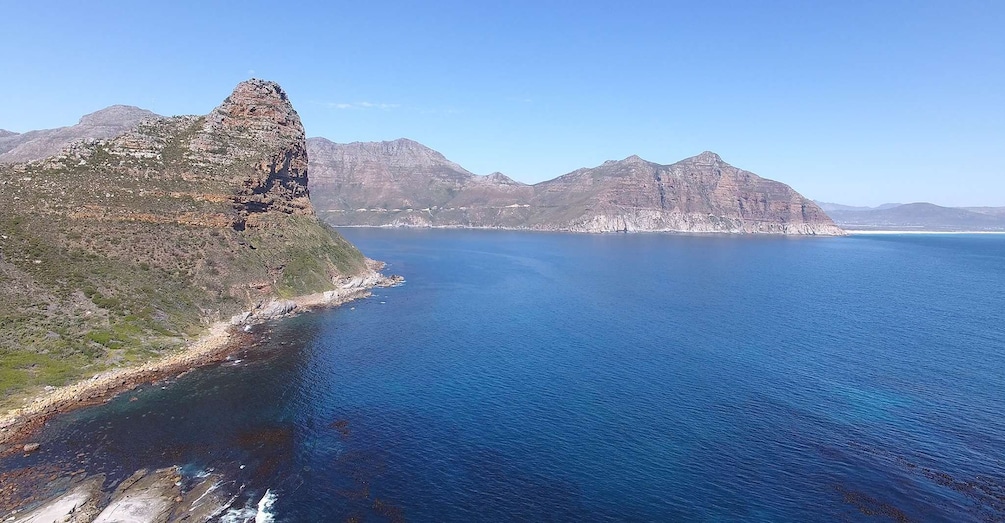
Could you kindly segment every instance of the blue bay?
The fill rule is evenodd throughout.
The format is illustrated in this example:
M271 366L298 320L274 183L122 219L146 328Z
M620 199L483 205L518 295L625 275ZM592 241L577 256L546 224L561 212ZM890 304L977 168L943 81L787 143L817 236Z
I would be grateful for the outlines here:
M1005 236L884 235L842 238L706 237L663 235L582 235L487 231L348 229L342 232L368 256L388 262L388 272L404 275L407 283L334 310L306 314L260 328L262 342L244 348L235 360L55 420L44 434L50 457L88 454L87 470L124 478L137 468L184 464L189 468L221 470L244 486L240 503L257 501L267 488L276 494L276 521L408 520L417 521L800 521L862 520L979 521L1005 519Z

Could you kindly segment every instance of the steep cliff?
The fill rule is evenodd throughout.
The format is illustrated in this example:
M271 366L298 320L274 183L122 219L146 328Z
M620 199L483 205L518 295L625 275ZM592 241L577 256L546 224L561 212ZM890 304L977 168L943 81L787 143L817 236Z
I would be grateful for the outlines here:
M661 165L633 156L620 161L611 161L595 168L579 170L535 186L536 192L528 222L531 227L591 232L628 231L666 231L712 233L760 233L814 235L839 235L843 233L818 206L786 185L731 166L714 153L705 152L669 165Z
M487 176L476 176L431 150L408 140L363 144L335 144L323 139L312 138L307 141L312 159L312 191L323 217L334 225L364 225L489 227L586 232L651 231L706 233L758 233L815 235L837 235L844 234L817 205L785 185L726 164L717 154L706 152L670 165L660 165L634 156L592 168L585 168L533 186L522 184L497 173Z
M364 256L316 217L308 197L307 152L302 124L283 90L273 82L253 80L241 83L227 99L208 115L149 119L116 138L76 142L57 155L35 162L0 166L0 281L0 391L28 384L59 382L89 367L142 358L146 354L184 343L208 324L269 300L335 289L337 280L367 273Z
M320 212L330 223L343 225L468 226L496 223L518 226L522 218L509 212L534 195L532 187L512 180L500 173L477 177L441 154L412 140L402 139L388 142L337 144L322 138L311 138L307 140L311 161L312 176L311 183L312 197Z

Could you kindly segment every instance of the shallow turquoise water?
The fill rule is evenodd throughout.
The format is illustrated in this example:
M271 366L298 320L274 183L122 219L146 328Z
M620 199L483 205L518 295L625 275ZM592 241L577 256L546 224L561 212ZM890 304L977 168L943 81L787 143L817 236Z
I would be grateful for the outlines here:
M236 355L242 360L202 370L100 407L63 416L46 432L45 453L1 464L10 467L86 453L86 470L120 478L138 467L185 463L193 470L216 468L245 486L240 503L254 503L271 488L276 521L405 520L420 521L708 521L913 520L930 521L1003 520L1005 513L1005 238L990 236L870 236L824 239L540 234L511 232L346 229L343 233L369 256L389 262L388 271L404 275L408 283L338 310L310 314L270 326L261 343Z

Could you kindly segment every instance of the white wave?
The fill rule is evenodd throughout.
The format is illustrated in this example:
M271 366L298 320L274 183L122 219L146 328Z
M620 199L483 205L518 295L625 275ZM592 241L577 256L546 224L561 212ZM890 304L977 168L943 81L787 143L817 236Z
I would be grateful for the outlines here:
M247 523L257 517L258 512L255 508L249 507L244 507L242 508L231 508L226 513L221 516L220 521L222 523Z
M219 521L222 523L248 523L252 522L259 523L275 523L275 516L271 511L277 497L271 490L267 490L265 494L259 501L256 506L252 506L250 502L246 506L239 508L231 508L222 515Z
M258 510L255 519L255 523L271 523L275 520L274 515L271 511L272 507L276 500L276 495L269 490L267 490L265 494L259 502L258 505Z

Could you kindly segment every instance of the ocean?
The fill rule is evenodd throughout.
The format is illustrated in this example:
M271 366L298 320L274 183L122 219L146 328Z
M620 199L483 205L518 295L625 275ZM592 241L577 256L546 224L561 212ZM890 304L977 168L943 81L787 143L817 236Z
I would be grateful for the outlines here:
M187 474L221 473L238 495L229 517L291 522L356 521L1003 521L1005 511L1005 237L990 235L866 235L841 238L738 237L643 234L588 235L494 231L346 229L343 235L407 282L362 301L257 327L258 342L242 348L231 360L122 395L108 404L60 415L41 433L42 452L0 461L0 471L32 465L106 474L110 486L142 467L183 466Z

